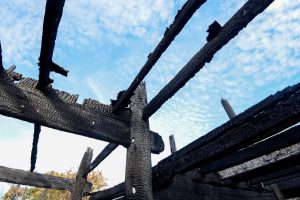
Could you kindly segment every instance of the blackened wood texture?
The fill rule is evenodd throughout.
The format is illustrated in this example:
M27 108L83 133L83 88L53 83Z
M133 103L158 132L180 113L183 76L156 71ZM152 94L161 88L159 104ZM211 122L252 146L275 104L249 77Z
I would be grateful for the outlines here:
M277 184L279 188L282 192L282 193L286 200L287 199L298 197L300 196L300 177L297 177L284 181L277 183Z
M300 125L291 128L283 132L268 139L250 146L246 148L220 158L214 161L210 162L205 165L201 166L201 172L204 173L216 172L225 169L242 163L258 157L275 151L300 142Z
M45 174L43 174L32 172L16 169L0 166L0 181L14 184L25 185L44 188L48 188L61 190L65 190L72 191L73 185L73 180L54 176ZM89 192L91 189L91 185L89 182L84 188L84 192Z
M125 195L125 183L121 183L111 188L101 191L95 193L91 195L90 200L109 200L120 197Z
M144 65L127 90L123 93L120 99L118 99L114 106L114 111L118 111L120 107L121 108L125 106L123 102L127 102L130 98L135 90L152 68L161 56L164 51L168 48L171 43L180 32L192 16L200 6L206 2L206 0L188 0L184 5L181 10L179 10L175 18L173 23L166 30L164 36L157 46L151 54L149 54L147 62Z
M50 71L51 67L53 54L58 27L62 16L64 4L65 4L65 0L47 0L46 5L44 18L43 29L42 41L40 54L39 61L40 71L39 76L39 80L37 86L37 88L41 90L45 90L49 82Z
M4 70L2 58L2 53L1 40L0 43L0 72L2 72Z
M126 168L125 181L125 198L129 200L142 199L148 200L153 199L152 188L152 176L151 153L150 142L151 139L149 129L149 121L142 121L142 109L146 106L147 102L146 89L145 83L142 82L135 91L134 95L131 99L131 113L130 130L131 144L127 150Z
M265 10L274 0L248 0L245 5L241 7L238 11L222 28L219 34L212 40L204 45L193 57L179 72L149 103L146 107L143 114L143 120L147 119L153 114L170 98L192 78L198 71L204 67L205 63L209 63L212 59L215 53L219 50L225 45L241 31L250 22L259 14Z
M77 173L73 187L72 193L71 196L71 200L82 200L82 198L84 194L84 187L87 183L87 175L85 174L84 173L90 164L92 159L93 154L93 150L91 148L87 148L86 152L84 154L82 159L78 170Z
M125 110L113 115L111 106L99 104L97 109L92 109L85 105L81 105L68 100L70 95L68 93L59 91L53 89L46 94L36 89L35 90L36 81L29 79L22 79L17 85L11 82L7 81L7 74L4 72L0 74L0 114L33 123L37 123L41 125L59 130L73 133L84 136L115 143L128 147L130 143L129 122L130 112ZM154 152L162 152L164 145L162 139L157 133L152 132L153 148Z
M231 119L236 116L236 115L233 109L227 100L222 98L221 101L221 103L229 118Z
M100 153L94 160L87 168L85 172L82 174L87 174L97 167L98 165L118 147L118 144L110 143L109 143Z
M247 171L244 172L228 178L224 179L225 182L228 181L235 183L238 183L243 181L247 181L252 185L261 183L270 180L270 178L281 178L279 177L273 176L280 171L286 169L293 168L291 167L299 166L300 160L300 154L296 154L291 156L263 166Z
M204 165L218 159L231 153L279 132L295 124L300 121L300 83L292 87L289 87L273 96L273 95L267 98L261 102L235 117L223 125L217 128L176 152L167 158L161 161L154 167L153 174L153 179L156 186L163 185L168 183L176 173L184 172Z
M41 126L38 124L34 123L34 131L32 147L31 154L31 164L30 171L33 172L35 168L37 157L38 145L39 137L41 130Z
M171 154L172 154L177 151L175 140L174 135L170 135L169 138L170 148Z

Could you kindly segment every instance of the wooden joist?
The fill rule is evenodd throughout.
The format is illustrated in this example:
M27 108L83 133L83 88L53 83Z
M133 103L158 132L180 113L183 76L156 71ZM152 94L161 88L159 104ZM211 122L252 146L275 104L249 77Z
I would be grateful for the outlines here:
M120 99L117 99L117 101L114 105L114 112L118 111L121 108L125 106L124 104L130 99L133 94L135 90L152 68L159 59L163 53L169 46L175 38L178 35L185 25L200 6L206 2L206 0L188 0L184 5L181 10L179 10L175 18L173 23L167 28L163 38L162 39L152 53L149 54L147 62L144 65L127 90L122 94Z
M17 85L12 82L6 81L7 74L3 72L4 73L0 73L0 114L33 123L37 123L41 125L59 130L68 132L88 137L115 143L128 147L130 143L129 134L129 118L130 114L128 110L123 110L117 114L113 114L111 106L101 104L100 109L92 109L86 106L81 105L74 102L65 101L64 97L59 94L61 93L52 89L46 93L41 92L35 88L36 82L37 81L25 79L21 81ZM161 137L157 133L151 132L152 142L152 150L157 153L162 151L165 148Z
M237 12L222 28L219 34L213 39L205 44L193 57L179 72L149 103L146 107L143 114L143 119L146 120L152 115L170 98L188 82L198 71L204 67L205 63L209 63L212 59L215 53L216 53L242 30L250 22L259 14L265 10L274 0L248 0L245 5L240 8Z
M156 186L160 187L171 181L173 176L177 173L185 172L195 168L200 167L206 164L247 146L277 133L295 124L300 121L300 83L292 87L289 87L282 91L265 99L261 102L235 117L231 120L219 127L213 130L209 133L205 135L161 161L154 167L153 174L153 180Z
M44 18L43 29L42 41L40 54L39 61L40 71L39 76L39 80L37 86L37 88L43 91L48 86L53 54L58 27L63 13L63 9L65 2L65 0L47 0L46 5Z
M73 185L73 180L49 175L32 172L16 169L0 166L0 181L14 184L25 185L44 188L48 188L61 190L65 190L72 191ZM86 192L90 192L91 188L91 183L89 183L84 186L84 191Z
M34 131L32 147L31 154L31 164L30 171L33 172L35 168L37 156L38 146L39 136L41 131L41 127L40 125L35 123L34 126Z
M100 152L100 153L94 160L87 168L83 173L83 174L87 174L91 172L93 170L106 158L119 146L118 144L110 143Z
M291 128L283 132L268 139L255 144L243 149L220 158L214 161L210 162L205 165L201 166L201 172L205 174L211 172L215 172L231 167L242 163L258 157L275 151L300 142L300 125Z
M125 181L125 198L128 200L145 199L149 200L153 199L152 188L152 174L151 153L151 149L150 145L151 141L149 126L149 121L142 120L142 111L147 104L147 100L146 87L143 81L137 88L134 94L131 99L131 110L130 131L131 143L127 150L126 166Z

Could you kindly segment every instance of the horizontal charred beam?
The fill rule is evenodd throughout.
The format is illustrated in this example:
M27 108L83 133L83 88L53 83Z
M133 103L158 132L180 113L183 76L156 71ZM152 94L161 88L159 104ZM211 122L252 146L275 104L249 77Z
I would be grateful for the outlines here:
M73 180L54 176L45 174L43 174L16 169L0 166L0 181L3 182L16 184L32 186L36 187L47 188L72 191L73 184ZM91 183L85 184L84 191L88 193L91 189Z
M171 181L173 176L178 173L185 172L192 169L206 165L211 162L238 150L243 148L277 133L299 122L300 120L300 83L292 87L289 87L282 91L269 97L240 114L221 126L213 130L160 162L154 167L153 174L153 180L156 186L167 184Z
M61 93L53 89L47 92L47 94L35 89L36 82L32 81L25 82L21 82L17 85L11 82L5 81L6 73L0 73L0 114L32 123L36 123L48 127L84 136L118 144L128 147L130 142L129 135L129 112L125 111L113 115L111 106L101 104L103 105L98 109L91 109L88 107L73 102L65 101L64 96L71 96L66 93L60 94ZM152 132L152 136L153 140L152 145L154 153L160 151L164 145L161 137L156 133Z
M43 29L42 41L40 54L39 61L40 70L39 75L39 80L37 86L37 88L43 91L47 87L51 69L53 53L59 24L63 13L63 9L65 2L65 0L47 0L46 5L44 18Z
M274 0L248 0L244 6L240 8L236 14L225 24L218 35L213 39L205 44L193 57L179 72L149 103L144 110L143 117L144 121L152 115L170 98L188 82L197 72L204 67L205 63L209 63L212 59L214 55L218 51L240 32L250 22L259 14L265 10Z
M175 38L178 35L185 25L200 6L206 2L206 0L188 0L184 5L181 10L179 10L174 20L174 21L166 31L162 39L154 50L151 54L149 54L147 62L144 65L129 87L122 95L120 99L117 99L117 101L114 105L114 111L118 111L121 108L125 106L125 102L128 102L132 95L135 90L152 68L159 59L163 53L169 46Z
M207 174L205 173L215 172L234 166L266 154L273 152L279 149L287 147L300 142L300 124L287 130L281 133L261 142L255 144L244 149L238 151L214 161L210 162L205 165L201 166L201 172Z

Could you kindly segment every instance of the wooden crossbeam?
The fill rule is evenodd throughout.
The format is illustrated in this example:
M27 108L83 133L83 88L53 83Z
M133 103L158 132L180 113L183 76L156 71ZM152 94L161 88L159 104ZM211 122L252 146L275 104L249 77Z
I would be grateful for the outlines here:
M100 104L98 109L92 109L90 108L72 101L66 101L61 97L60 97L55 89L46 94L36 89L35 88L35 82L33 81L33 85L25 85L22 81L17 85L6 80L7 73L0 73L0 114L33 123L37 123L44 126L84 136L118 144L128 147L130 143L129 128L129 118L130 114L126 110L113 115L111 106ZM154 132L151 132L152 142L152 150L157 153L162 151L164 149L164 145L161 136Z
M40 125L35 123L34 126L34 131L32 147L31 156L31 164L30 171L33 172L35 168L37 156L37 152L38 146L39 136L41 131L41 127Z
M73 185L73 180L49 175L32 172L17 169L7 168L9 167L0 166L0 181L9 183L16 184L32 186L36 187L47 188L72 191ZM88 193L91 189L91 183L89 183L84 186L84 191Z
M0 43L0 72L4 71L3 63L2 58L2 53L1 40Z
M213 130L209 133L205 135L161 161L154 167L153 174L153 180L156 186L167 184L175 174L187 171L195 168L200 167L221 157L228 155L233 152L277 133L299 122L300 120L300 83L292 87L289 87L282 91L265 99L261 102L235 117L231 120L219 127Z
M94 160L87 168L83 173L83 174L87 174L91 172L93 170L106 158L119 146L118 144L110 143L100 152L100 153Z
M291 128L281 133L261 142L255 144L246 148L220 158L214 161L210 162L205 165L201 166L201 172L205 174L211 172L215 172L231 167L242 163L266 154L273 152L279 149L287 147L300 142L300 125Z
M125 181L125 198L129 200L144 199L150 200L153 199L152 188L152 175L151 154L151 150L150 146L151 140L149 129L149 121L142 120L142 109L146 106L147 102L147 98L146 89L145 83L142 82L135 91L134 95L131 99L131 116L130 125L131 123L130 131L131 143L127 150L126 166Z
M240 8L237 12L222 28L219 34L212 40L206 43L193 57L179 72L149 103L146 107L143 114L143 120L148 119L152 115L170 98L188 82L198 71L204 67L205 63L209 63L212 59L215 53L221 49L225 45L241 31L250 22L259 14L265 10L274 0L248 0L245 5Z
M63 9L65 2L65 0L47 0L46 5L44 18L43 29L42 41L40 55L39 60L39 64L40 68L39 79L37 86L37 88L43 91L47 86L49 83L49 79L52 61L53 54L58 27L63 13Z
M159 59L164 51L168 48L171 43L180 32L198 8L206 2L206 0L188 0L184 5L181 10L179 10L174 20L174 21L166 31L162 39L154 50L151 54L149 54L147 62L144 65L129 87L122 95L120 99L117 99L117 101L114 105L114 112L118 111L121 108L125 106L124 103L129 101L135 90L152 68Z

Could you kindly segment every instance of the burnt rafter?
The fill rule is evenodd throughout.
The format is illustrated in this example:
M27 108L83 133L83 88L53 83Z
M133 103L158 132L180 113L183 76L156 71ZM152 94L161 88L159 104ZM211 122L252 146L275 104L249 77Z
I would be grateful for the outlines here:
M39 74L39 80L37 86L37 88L43 91L45 90L49 83L49 80L50 72L53 68L53 64L52 60L58 28L63 13L63 9L65 2L65 0L47 0L46 5L44 18L43 29L42 41L39 60L40 71Z
M32 123L37 123L41 125L63 131L69 132L80 135L105 141L120 144L126 147L128 147L130 143L129 134L129 127L130 111L126 110L122 110L117 114L112 113L112 108L111 106L98 103L93 109L86 104L82 105L75 102L79 95L71 95L65 92L59 91L53 89L49 90L46 94L40 91L35 88L37 83L35 80L23 78L18 84L12 82L6 81L7 73L0 73L0 114L7 116L12 117ZM151 146L152 152L159 153L164 150L164 145L161 136L154 132L151 132Z
M120 108L124 108L138 86L149 72L164 52L169 46L175 38L181 31L192 16L198 9L202 5L207 1L205 0L188 0L177 14L173 22L170 26L166 31L162 39L156 47L152 53L150 53L146 62L127 90L122 94L121 98L118 98L116 102L113 107L115 112L119 110Z
M200 70L204 67L205 63L209 63L212 59L215 53L221 49L225 45L241 31L250 22L259 14L265 10L274 0L248 0L245 5L241 7L227 23L223 26L221 30L214 39L206 43L193 57L179 72L149 103L146 107L143 114L143 119L146 120L152 115L170 98L179 90Z

